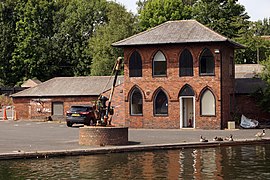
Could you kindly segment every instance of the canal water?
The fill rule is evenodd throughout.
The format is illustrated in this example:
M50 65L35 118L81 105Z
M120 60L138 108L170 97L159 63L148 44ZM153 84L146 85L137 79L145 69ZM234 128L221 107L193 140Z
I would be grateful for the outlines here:
M0 179L6 180L21 179L110 179L173 179L208 179L270 179L270 145L240 146L211 148L195 149L168 150L139 152L123 153L69 157L56 158L21 160L10 160L0 161Z

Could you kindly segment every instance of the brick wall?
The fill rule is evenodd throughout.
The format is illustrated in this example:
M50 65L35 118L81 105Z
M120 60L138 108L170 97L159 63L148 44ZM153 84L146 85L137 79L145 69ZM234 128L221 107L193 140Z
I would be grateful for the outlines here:
M233 92L230 80L226 80L227 76L223 75L223 79L221 79L221 69L220 71L221 61L223 66L228 66L229 64L224 62L229 61L227 53L228 53L234 50L225 47L227 46L220 44L198 44L194 43L189 45L170 45L148 46L137 46L136 48L128 47L124 48L124 66L125 82L124 87L125 109L125 116L126 122L129 127L140 128L180 128L180 110L179 93L181 89L185 84L189 84L193 89L195 93L195 110L196 128L213 129L220 129L222 124L221 119L222 116L221 111L227 111L228 102L222 104L224 109L221 108L223 97L227 97L228 93L221 94L221 80L224 80L223 84L225 88L224 91ZM201 93L204 88L209 88L213 93L216 100L216 116L210 116L208 117L200 115L200 99ZM199 59L201 52L206 48L210 49L215 58L215 76L199 76ZM158 88L162 88L168 96L168 116L164 117L155 117L153 114L153 98ZM140 88L143 94L143 116L130 116L129 109L129 100L130 92L135 85ZM179 77L179 59L181 52L186 48L192 53L193 59L194 77ZM167 77L152 77L152 60L155 54L159 50L163 52L167 60ZM129 78L129 68L128 61L131 55L136 50L139 52L142 58L142 77L135 77ZM215 54L215 49L224 50L222 61L220 54ZM227 113L223 113L224 118L228 118ZM228 67L222 68L227 71Z
M102 145L100 146L109 145L127 145L128 143L128 127L93 127L90 126L86 127L81 127L79 130L79 144L82 145Z
M253 119L255 119L259 121L263 124L265 120L269 120L270 118L270 113L264 112L256 103L255 99L249 95L243 94L236 94L235 98L236 104L236 110L235 115L239 118L240 118L242 114L248 118Z
M65 112L69 109L71 105L75 105L80 104L82 105L93 104L93 102L97 100L98 96L91 96L87 97L45 97L39 98L31 97L21 97L13 98L13 103L15 107L15 109L17 113L17 118L22 120L35 119L46 119L46 117L51 116L52 116L52 103L55 102L63 102L64 108L64 112L62 117L53 117L56 118L61 118L61 119L65 116ZM52 119L55 120L57 119Z
M221 127L223 128L227 128L227 122L233 120L232 117L232 112L234 111L233 107L234 101L234 95L235 78L234 71L235 66L233 58L234 58L234 51L232 48L226 47L222 49L220 53L221 53L222 71L221 91L222 95L222 103L221 107L222 115L221 114L222 122Z

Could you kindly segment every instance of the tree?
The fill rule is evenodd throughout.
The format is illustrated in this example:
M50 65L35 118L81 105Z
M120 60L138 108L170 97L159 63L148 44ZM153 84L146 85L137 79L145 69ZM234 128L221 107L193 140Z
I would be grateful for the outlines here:
M41 80L45 80L50 71L50 67L46 65L53 59L50 59L50 40L53 35L53 13L52 9L54 9L53 0L30 0L26 1L22 0L17 0L15 10L17 14L15 43L15 48L12 54L12 60L10 61L15 78L17 82L22 81L26 79L35 77Z
M89 48L87 51L89 55L93 58L91 66L91 75L110 75L112 71L115 62L118 56L121 56L123 52L119 49L111 47L112 43L132 35L136 26L136 20L133 14L129 12L122 6L114 2L108 2L106 10L106 22L100 26L96 28L93 38L90 39L89 44Z
M14 84L15 80L12 75L13 75L12 68L10 62L12 58L12 54L15 48L14 43L14 38L16 33L15 29L16 25L16 13L14 13L14 9L16 5L16 4L13 0L8 0L1 3L0 4L0 50L0 74L1 72L0 83L2 85L10 85Z
M147 1L140 1L138 2L139 8L139 13L140 13L139 17L141 29L144 30L155 26L167 21L172 20L190 19L191 18L192 6L188 4L184 4L182 0L149 0Z
M245 7L244 6L239 4L237 0L198 0L194 5L192 11L192 17L197 20L201 23L207 26L217 32L229 38L233 38L241 36L240 35L241 29L248 27L249 23L248 21L249 17L245 11Z
M263 36L266 35L270 35L270 34L267 30L269 26L266 23L265 25L261 23L263 21L259 21L255 22L250 22L248 27L242 29L240 33L241 34L243 34L239 37L235 38L236 41L244 45L245 47L246 48L236 51L236 63L240 64L245 63L260 63L260 62L265 60L269 58L270 52L270 40Z
M93 32L95 31L97 27L101 25L106 21L105 16L106 0L72 0L65 6L61 9L57 15L56 25L55 23L56 35L55 33L54 38L57 48L57 57L59 64L62 68L66 76L90 75L90 66L92 57L87 54L85 50L87 48L89 39L93 36ZM58 76L63 74L60 73L55 75Z

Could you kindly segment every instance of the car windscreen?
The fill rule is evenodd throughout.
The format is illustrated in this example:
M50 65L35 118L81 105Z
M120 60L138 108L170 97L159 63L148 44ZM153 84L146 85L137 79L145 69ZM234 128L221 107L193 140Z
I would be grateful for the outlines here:
M87 107L86 107L75 106L71 107L70 111L73 112L85 112L89 110L89 108Z

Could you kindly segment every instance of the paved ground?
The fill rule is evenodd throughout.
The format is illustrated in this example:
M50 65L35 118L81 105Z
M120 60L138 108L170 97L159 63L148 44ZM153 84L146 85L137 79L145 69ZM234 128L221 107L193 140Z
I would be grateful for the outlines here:
M0 155L22 152L55 151L87 150L96 149L101 147L87 146L82 146L78 144L79 138L79 125L71 128L67 127L65 123L51 122L36 122L30 121L28 122L24 121L0 120ZM218 136L224 137L233 134L234 140L237 141L255 140L255 134L262 129L254 129L246 130L242 129L228 130L208 130L186 129L182 130L178 129L133 129L129 128L129 138L130 146L139 147L145 146L181 143L199 143L200 135L202 135L212 142L213 137ZM270 129L267 129L265 139L270 138ZM115 147L107 147L111 149Z

